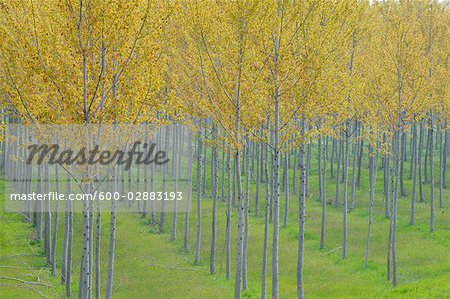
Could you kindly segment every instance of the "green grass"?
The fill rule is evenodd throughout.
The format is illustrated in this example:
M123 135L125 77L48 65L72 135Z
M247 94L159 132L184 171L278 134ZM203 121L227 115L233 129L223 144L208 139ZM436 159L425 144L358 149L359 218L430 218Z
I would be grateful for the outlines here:
M17 214L4 212L3 205L4 197L1 196L2 207L0 213L0 298L41 298L45 296L52 298L57 298L59 293L58 279L51 277L49 269L46 264L43 250L41 244L35 241L34 231L32 226L22 221L22 217ZM0 187L3 187L4 182L0 180ZM50 285L51 287L43 285L36 285L41 283Z
M367 229L368 201L368 170L364 167L361 179L361 186L355 196L355 209L349 213L348 259L343 260L341 256L342 230L342 209L327 205L326 248L319 251L321 214L321 205L317 200L318 180L313 157L310 184L311 192L306 204L305 261L304 283L306 296L312 298L450 298L450 220L448 208L450 201L450 189L444 190L444 209L438 208L439 190L435 191L436 212L435 233L429 233L429 202L416 204L416 226L409 225L411 182L405 174L406 197L400 199L399 204L397 247L399 285L395 289L386 278L386 257L389 220L384 218L384 207L382 195L382 171L378 172L377 187L371 243L369 269L364 269L364 258ZM174 243L169 240L172 214L166 213L166 234L157 234L157 228L148 225L147 220L136 215L121 213L117 219L116 246L116 259L114 277L114 298L232 298L234 293L234 273L236 246L236 213L233 214L232 249L233 276L231 281L225 280L225 202L218 202L216 275L209 275L210 230L212 203L209 196L202 201L203 222L200 265L193 265L193 255L196 227L196 196L195 191L190 218L190 253L182 253L184 213L179 213L177 239ZM40 280L53 286L36 288L50 298L63 298L63 289L59 284L59 278L52 278L42 253L42 244L33 243L33 228L22 221L19 215L1 212L1 266L20 266L25 268L0 268L1 275L34 281ZM298 196L291 194L288 226L280 229L279 280L280 298L296 298L296 273L298 234L297 208ZM261 283L261 262L264 224L263 217L253 218L253 209L251 213L248 255L248 287L243 296L250 298L259 298ZM76 298L81 248L80 214L76 214L75 221L73 292ZM109 213L103 213L102 232L102 295L106 282L109 228ZM0 298L41 298L38 292L24 287L1 286ZM327 178L327 197L329 201L334 198L335 180ZM63 226L61 219L57 252L60 256ZM269 247L268 282L268 293L270 297L270 251ZM424 186L425 199L429 200L429 186ZM251 185L252 209L255 186ZM281 217L283 214L284 194L281 198ZM409 165L405 164L405 173L409 172ZM1 280L2 284L17 282ZM58 271L60 271L60 258L58 257ZM28 254L18 256L13 254Z

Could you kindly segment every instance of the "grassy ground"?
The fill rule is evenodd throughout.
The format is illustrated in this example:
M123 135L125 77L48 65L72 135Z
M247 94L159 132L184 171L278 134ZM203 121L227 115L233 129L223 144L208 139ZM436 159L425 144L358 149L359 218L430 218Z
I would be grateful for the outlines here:
M57 279L51 277L49 269L46 265L44 253L41 244L35 241L34 231L32 226L23 222L20 215L13 213L6 213L3 208L4 196L1 196L0 226L0 298L40 298L44 297L57 298L58 294L53 286L57 284ZM4 182L0 180L0 187L3 187Z
M384 218L382 192L382 170L378 173L377 188L371 244L369 269L364 269L364 258L368 213L368 170L364 169L361 179L361 186L355 197L356 207L349 214L349 236L348 259L342 260L341 255L342 231L342 210L327 205L326 248L319 251L321 206L317 199L317 173L314 162L310 180L311 192L307 202L304 285L306 296L312 298L448 298L450 294L450 220L448 208L450 201L450 189L444 191L444 209L436 208L435 233L429 233L429 202L416 204L416 226L409 225L411 180L405 180L407 196L400 199L397 244L399 286L394 289L386 278L386 257L389 220ZM116 238L116 259L114 277L114 298L232 298L234 293L234 280L225 280L225 202L219 202L217 225L218 232L216 262L217 275L209 275L210 228L212 203L209 196L202 202L203 222L200 265L193 265L193 254L196 226L196 202L195 197L190 216L190 236L191 252L181 253L183 234L184 213L179 214L177 240L171 243L169 233L157 234L157 227L150 226L147 220L136 215L122 213L118 215ZM57 298L63 297L63 287L59 285L59 278L52 278L43 256L42 245L28 240L33 237L32 227L22 222L20 216L1 211L1 250L0 269L2 277L12 277L35 282L39 281L52 286L29 285L19 281L1 279L0 298ZM288 226L280 228L280 298L292 298L296 297L296 269L298 236L297 205L299 196L291 194ZM256 298L260 297L261 275L261 263L264 223L262 218L251 217L249 246L248 269L249 288L244 293L245 297ZM78 213L75 218L73 294L76 298L81 248L81 218ZM103 213L102 234L102 293L106 282L109 223L108 213ZM234 277L236 226L236 215L233 215L232 264ZM327 197L330 201L334 195L334 180L328 179L327 184ZM166 231L170 232L172 214L167 213ZM60 255L62 237L62 223L60 223L58 250ZM429 200L429 187L425 185L425 199ZM270 295L270 265L269 261L268 291ZM254 188L252 184L250 198L254 199ZM281 216L284 203L284 194L281 201ZM438 189L436 189L436 206L438 207ZM406 163L405 172L410 169Z

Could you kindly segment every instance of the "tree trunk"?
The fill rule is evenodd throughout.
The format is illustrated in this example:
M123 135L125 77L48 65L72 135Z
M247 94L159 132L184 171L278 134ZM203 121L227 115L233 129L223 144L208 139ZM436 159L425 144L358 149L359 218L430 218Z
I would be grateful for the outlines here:
M306 169L306 196L310 195L309 194L309 176L311 168L311 156L312 148L312 144L310 141L307 146L307 152Z
M202 216L201 208L202 188L202 139L201 132L199 132L197 140L197 167L196 171L197 199L197 229L196 236L195 255L194 262L196 265L200 263L200 250L201 238Z
M256 156L258 157L256 160L256 173L257 171L256 180L256 189L255 194L256 192L255 199L255 217L259 217L259 204L260 190L261 172L260 163L261 163L263 159L263 154L261 149L261 155L260 152L260 148L262 148L262 144L260 147L260 144L256 144Z
M341 156L343 156L343 151L342 142L340 139L338 146L337 157L337 161L336 180L336 187L335 196L334 205L336 208L339 204L339 199L340 171L341 160Z
M414 124L412 128L412 146L411 151L412 149L411 158L411 165L413 165L412 172L412 177L413 183L412 190L411 207L410 224L414 226L415 218L415 209L416 193L417 185L416 187L417 177L418 160L417 157L417 126Z
M266 188L266 202L265 207L264 230L264 241L263 246L262 269L262 276L261 295L261 299L265 299L267 292L266 288L267 270L267 256L268 248L269 226L269 220L270 200L271 196L270 192L269 167L269 154L268 145L266 145L265 158L265 176L266 180L265 184ZM263 162L263 159L260 161Z
M287 226L289 211L289 193L288 174L289 165L288 158L288 152L286 152L284 162L284 172L283 176L285 177L285 191L284 189L285 195L284 215L283 222L283 226L285 227Z
M207 178L206 180L207 174L207 146L206 142L203 146L203 158L202 162L203 164L202 169L203 173L202 178L202 185L201 192L202 190L202 195L206 195L207 183ZM205 129L204 127L205 132L205 136L207 136L207 123L205 120Z
M42 216L44 211L43 210L43 205L42 201L36 201L34 210L36 211L34 217L34 226L36 227L37 231L37 239L38 241L42 241L43 237L43 233L42 226L43 218ZM42 193L42 170L43 166L40 164L37 165L37 170L36 189L36 193L38 194Z
M360 142L359 148L358 161L358 172L356 184L356 187L360 187L362 163L363 157L364 144L364 140L363 138ZM364 129L361 126L360 130ZM363 133L359 134L362 135L362 134Z
M430 140L429 144L429 148L430 174L430 232L434 232L434 144L433 140L434 134L434 117L432 111L430 113L430 119L429 140Z
M52 276L56 276L56 254L57 236L59 217L59 200L56 200L55 205L55 212L54 223L52 241L51 251L52 255ZM55 164L55 189L56 193L59 193L59 179L58 164Z
M100 259L101 239L101 203L99 199L97 199L96 204L96 233L95 254L95 297L98 299L101 297L100 289L101 285Z
M325 237L326 215L327 196L326 181L326 175L327 153L327 143L329 142L323 142L324 149L323 150L323 158L322 179L322 189L323 189L321 201L322 205L321 226L321 234L320 249L324 249L325 245Z
M370 245L371 229L373 218L372 213L373 215L373 210L375 187L374 163L374 156L373 149L369 144L369 174L370 190L369 211L369 219L367 235L366 243L365 262L365 266L366 270L368 268L369 252Z
M357 152L358 146L357 148L358 140L358 123L359 122L355 121L354 130L355 138L354 136L354 141L352 145L352 182L351 189L350 210L353 210L354 206L355 193L356 177L356 170Z
M443 188L446 189L447 187L447 174L446 176L447 170L447 156L449 149L449 133L447 130L447 120L445 120L444 129L444 138L443 157L443 168L442 166L443 174Z
M401 134L401 147L400 158L401 156L400 163L400 193L402 197L406 196L404 184L404 165L406 154L406 132L402 131Z
M244 211L243 195L242 188L241 180L240 157L240 152L238 148L235 152L235 158L234 156L236 171L236 175L238 203L238 219L237 242L236 270L235 291L235 298L241 298L241 282L242 274L243 252L243 241Z
M420 202L424 202L423 189L423 180L422 161L423 142L424 140L424 129L423 122L421 122L419 126L419 135L418 156L417 158L418 162L417 161L419 179L418 183L419 187L419 192Z
M213 164L212 166L214 175L212 177L212 183L213 207L212 211L211 236L211 241L210 262L210 273L213 274L215 273L215 269L216 239L216 216L218 196L218 168L217 145L213 143L212 150ZM213 124L212 128L213 132L213 136L212 139L215 140L217 138L215 125Z
M44 201L45 208L45 212L44 237L44 247L46 255L46 263L49 265L53 264L52 263L51 244L51 212L50 201L51 200L47 199ZM44 167L44 194L48 194L50 191L49 164L45 164Z
M330 177L333 178L334 178L334 171L333 173L334 167L334 161L337 150L337 143L336 139L333 138L332 141L332 148L330 162Z
M391 250L392 262L392 282L393 286L397 286L397 269L396 246L396 238L397 216L397 210L399 194L399 179L400 159L402 159L401 154L401 142L400 138L401 134L401 128L398 128L396 133L395 149L394 156L395 154L395 161L394 174L393 176L395 180L393 184L394 191L392 197L393 198L392 203L392 214L391 218L392 232L391 238L392 238L391 244L392 248Z
M69 228L70 214L70 210L69 201L65 201L65 212L64 227L64 231L62 248L62 252L61 273L61 284L66 284L67 278L67 263L68 253L67 255L68 247ZM66 188L66 193L67 193L67 189ZM68 194L64 195L68 196Z
M280 205L279 201L280 197L280 162L279 139L279 108L278 85L275 92L275 107L274 130L274 179L273 186L274 190L273 197L273 228L272 251L272 298L274 299L278 298L278 272L279 274L278 265L278 255L279 233L279 223Z
M223 140L222 143L222 161L221 178L221 201L225 201L225 140Z
M227 185L228 192L227 201L226 224L226 279L230 281L231 275L231 216L232 206L231 189L230 191L231 183L231 173L230 175L231 167L230 154L230 150L228 147L227 154L227 175L228 181L227 179L228 187Z
M439 139L439 158L440 156L439 165L439 208L443 209L443 185L444 179L443 174L444 176L444 168L443 170L444 161L443 163L445 148L443 147L444 143L443 140L443 136L445 136L445 128L443 128L442 132L440 131L438 135Z
M106 296L105 294L106 299L111 299L112 295L113 275L114 270L115 248L115 242L116 220L116 213L115 200L111 200L110 221L110 230L109 247L108 270L107 279L106 292ZM118 167L113 171L114 175L113 176L114 191L117 192L118 188Z
M174 135L172 147L173 158L172 169L172 174L174 178L174 191L176 195L178 191L178 176L179 172L178 167L182 166L178 166L179 158L178 160L179 152L183 145L181 141L181 132L176 124L172 126L174 131L173 134ZM173 200L173 215L171 233L171 241L175 241L176 237L178 217L178 204L177 200Z
M80 272L79 291L78 295L79 299L83 299L88 298L90 293L89 290L90 275L89 270L89 257L91 253L89 251L90 233L89 208L89 202L83 200L83 218L82 241L82 251L80 263ZM86 183L84 189L85 194L89 194L90 190L89 183Z
M163 199L161 202L161 207L159 225L159 233L164 233L165 219L165 202ZM162 181L162 190L163 194L168 191L167 190L167 179L168 167L168 163L166 163L162 165L163 176ZM169 143L169 136L170 132L169 127L166 127L162 130L164 130L164 152L168 153ZM130 174L131 172L131 168L129 172Z
M320 135L318 136L317 149L317 156L318 174L318 178L319 192L319 196L318 200L322 202L323 196L322 175L322 165L321 161L322 157L322 139ZM319 121L319 125L320 127L320 123Z
M293 154L294 155L293 168L292 186L292 192L295 196L297 193L297 181L296 183L297 176L296 171L297 173L297 149L294 149Z
M305 173L304 156L304 144L300 144L300 153L299 157L300 167L300 185L299 208L299 236L298 247L297 270L297 299L304 299L303 274L304 245L305 218L305 211L306 189L306 180L305 176L308 175ZM304 134L304 118L302 121L302 130Z
M66 295L67 298L71 298L72 294L71 286L72 278L72 261L73 239L73 205L71 201L67 201L68 208L67 206L68 212L68 226L67 249L67 260L66 264L67 264L65 273ZM66 196L70 195L71 189L71 179L69 173L66 178Z
M183 248L186 253L189 249L189 223L190 209L192 193L192 184L193 162L193 154L192 135L189 131L187 147L188 145L188 190L186 206L186 210L184 226L184 243Z
M248 250L249 228L249 208L250 210L249 201L249 195L250 179L251 171L249 162L250 162L249 155L250 157L250 148L247 146L245 150L247 154L245 162L246 176L245 204L244 213L244 229L243 252L242 272L243 280L243 291L247 290L247 285L248 263L247 259L248 255ZM247 139L247 145L249 144L248 137Z
M430 148L430 143L432 147L432 142L430 138L432 137L430 134L430 129L428 129L427 139L426 142L425 147L424 172L424 183L429 183L428 172L429 158L430 152L429 154Z
M348 213L347 201L348 197L348 181L349 151L349 132L348 132L350 125L348 119L347 122L346 127L345 146L344 167L343 171L345 175L344 179L343 210L343 230L342 253L342 257L345 258L347 257L347 247L348 225L347 223Z
M382 158L384 158L384 187L385 213L385 217L387 220L390 216L390 210L389 197L390 191L389 191L390 171L390 159L389 155L386 155ZM383 142L387 144L387 137L385 133L383 135Z

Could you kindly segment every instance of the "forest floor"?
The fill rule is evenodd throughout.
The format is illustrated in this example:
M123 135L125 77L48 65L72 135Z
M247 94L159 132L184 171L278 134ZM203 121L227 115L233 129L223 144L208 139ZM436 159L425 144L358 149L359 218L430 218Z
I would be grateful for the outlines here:
M325 249L320 250L321 205L318 201L317 171L312 170L310 180L310 194L306 203L306 220L304 270L305 297L313 298L449 298L450 291L450 189L444 189L444 209L439 208L439 189L435 191L436 216L434 233L429 233L429 187L424 185L425 203L416 203L416 225L409 225L411 180L405 180L406 197L401 198L399 202L397 249L399 285L394 288L386 278L386 260L389 220L384 218L384 206L382 194L382 170L378 172L372 231L369 268L364 269L364 259L368 220L368 170L363 168L360 187L355 196L355 207L348 215L348 258L342 260L342 209L327 205ZM217 208L217 232L216 275L209 274L212 199L208 195L202 202L201 265L193 265L197 221L196 212L196 194L194 190L193 202L190 215L190 252L182 253L185 212L178 214L177 241L170 242L170 232L173 213L166 213L166 234L157 234L157 226L150 226L147 219L128 213L119 213L117 219L115 268L114 275L113 298L232 298L234 293L234 268L236 261L236 212L232 220L232 278L229 282L225 277L225 242L226 202L219 201ZM0 298L64 298L64 287L60 285L61 259L58 255L58 277L51 277L40 242L32 241L34 232L32 226L23 222L20 215L4 212L3 207L4 199L1 195L0 225ZM288 225L280 228L279 277L280 298L296 298L296 273L298 238L298 195L290 194ZM248 269L248 287L243 297L260 298L264 223L264 185L261 190L261 215L257 219L252 208L249 226ZM81 215L76 212L75 221L73 276L73 297L77 297L80 253L81 249ZM105 211L102 215L101 274L103 298L106 282L109 230L109 214ZM267 291L270 298L271 276L271 238L269 238ZM334 197L335 179L327 179L327 198L330 202ZM61 249L64 217L60 217L58 237L58 254ZM284 193L281 197L280 216L282 220L284 207ZM251 185L250 193L253 209L255 185Z

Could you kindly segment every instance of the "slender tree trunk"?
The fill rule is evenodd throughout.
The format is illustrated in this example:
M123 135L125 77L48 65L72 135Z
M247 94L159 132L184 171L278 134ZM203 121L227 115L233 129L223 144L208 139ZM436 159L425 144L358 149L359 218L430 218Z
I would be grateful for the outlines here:
M363 157L364 143L364 139L363 139L359 142L359 146L358 163L358 172L356 184L356 187L360 188L361 176L362 163ZM360 130L362 131L363 128L361 126Z
M155 205L154 201L151 201L150 204L150 218L149 220L150 224L154 225L156 222ZM154 177L155 167L153 163L151 163L150 166L150 192L154 192L155 191L154 184ZM191 179L191 188L192 186L192 177ZM122 171L123 173L123 168Z
M410 132L412 139L409 145L410 150L411 160L409 172L409 179L412 180L413 178L414 159L413 154L414 156L413 149L413 143L416 142L416 139L414 139L414 127L416 126L415 122L411 127ZM417 131L416 133L416 138L417 136ZM417 145L416 146L417 148Z
M442 166L443 174L443 188L446 189L447 187L447 174L446 176L447 170L447 155L449 151L449 135L450 135L447 129L447 120L445 120L444 129L444 137L443 156L443 168Z
M399 181L401 166L401 160L403 160L402 151L402 136L403 124L402 113L403 115L402 106L402 101L403 87L399 71L397 75L398 85L398 113L397 111L398 118L396 131L394 135L393 150L394 157L395 161L394 172L393 193L392 197L391 216L390 220L392 229L391 239L392 238L390 243L391 247L392 263L392 283L394 287L397 286L398 281L397 276L397 257L396 244L397 214L399 195Z
M88 279L88 298L91 299L94 286L93 283L93 268L94 248L93 244L94 234L94 203L90 201L89 202L89 240L88 244L89 248L88 263L88 274L89 272ZM92 194L94 189L92 181L88 184L90 185L89 190L90 194Z
M110 230L109 247L108 270L107 279L106 292L106 296L105 294L106 299L111 299L112 295L113 275L114 270L115 250L115 242L116 220L116 211L115 200L111 200L110 217ZM118 166L113 172L113 178L112 178L114 186L114 191L117 192L118 188Z
M228 188L227 186L228 192L227 201L226 224L226 279L230 281L231 275L231 221L232 201L230 188L231 186L231 173L230 175L231 167L230 154L230 150L228 147L227 154L227 175L228 181L227 179Z
M385 213L385 217L387 220L390 216L389 193L390 194L389 188L390 174L390 159L389 155L385 155L384 158L384 187ZM385 133L383 135L383 142L387 144L387 137Z
M245 205L244 216L244 229L243 252L242 274L243 278L243 290L247 290L247 286L248 284L247 280L248 268L248 263L247 259L248 255L248 250L249 228L249 195L250 179L251 171L249 161L250 148L246 147L247 156L245 161L246 177ZM249 143L247 137L247 145Z
M300 167L300 185L299 208L299 236L298 247L297 270L297 299L304 299L303 272L304 246L305 217L305 211L306 189L306 175L305 171L304 158L304 144L300 144L300 153L299 157ZM304 118L302 121L302 131L304 134Z
M68 248L69 226L70 222L69 224L70 210L69 201L65 201L65 211L64 228L64 232L62 249L62 253L61 274L61 284L66 284L67 280L67 265L68 253L67 255ZM65 195L68 196L68 194ZM67 188L66 191L67 193Z
M432 147L432 143L430 138L432 137L430 134L430 128L428 131L427 138L425 146L425 150L424 165L424 183L429 183L428 172L429 158L430 142Z
M284 215L283 222L283 226L285 227L287 226L289 211L289 193L288 174L289 165L288 160L288 152L286 152L284 162L284 174L283 174L285 178L285 191L284 189L285 195Z
M424 131L423 122L421 122L419 126L419 135L418 158L418 163L417 161L419 179L418 183L419 187L419 192L420 202L424 202L423 189L423 179L422 160L423 143L424 139Z
M270 200L271 196L270 192L269 167L269 154L268 145L266 145L265 158L265 176L266 180L265 184L266 188L266 202L265 207L264 230L264 241L263 246L262 269L262 278L261 295L261 299L265 299L267 292L266 288L267 270L267 255L268 249L269 227L269 220ZM267 130L270 131L270 129Z
M213 166L214 174L212 178L212 185L213 191L212 189L213 201L212 217L211 230L211 241L210 264L210 273L214 275L215 271L216 237L216 229L217 223L216 216L218 196L218 175L217 177L218 170L218 166L217 147L215 144L212 146ZM216 133L217 133L215 125L213 123L213 140L217 139Z
M260 144L256 144L256 156L258 157L256 161L256 168L257 173L256 178L256 189L255 194L256 192L255 199L255 217L259 217L259 205L260 189L261 173L261 169L260 164L263 158L262 149L260 155L260 148L262 148L262 144L260 147Z
M53 264L52 263L51 244L51 213L50 200L46 199L44 203L45 205L45 218L44 233L44 247L46 255L46 263L49 265ZM50 191L49 164L45 164L44 167L44 194L48 194Z
M189 249L189 223L190 209L192 193L192 185L193 163L193 154L192 135L189 131L187 147L188 145L188 191L186 205L186 209L184 227L184 243L183 248L186 253Z
M202 185L201 192L202 190L202 195L206 195L207 183L207 178L206 180L207 174L207 157L208 159L207 152L207 143L206 143L204 144L203 145L203 157L202 162L203 164L202 169L203 173L202 178ZM208 132L207 121L205 121L205 129L204 127L205 132L205 136L208 136Z
M51 251L52 255L52 276L56 276L56 254L57 236L59 217L59 200L56 200L55 205L55 212L54 223L52 241ZM55 164L55 190L58 194L59 192L59 179L58 164Z
M195 255L194 262L196 265L200 263L200 249L201 239L202 217L201 207L202 191L202 139L201 132L199 132L197 140L197 167L196 171L197 205L197 229L196 236Z
M89 247L90 237L90 230L89 223L90 225L89 216L89 204L87 201L83 201L83 220L82 243L82 252L80 266L80 272L79 291L78 295L79 299L84 299L89 297L89 280L90 282L89 274L90 276L89 269L89 255L91 254L89 251L90 245ZM89 194L90 190L88 182L84 188L86 194Z
M317 152L317 156L318 174L319 192L319 196L318 200L322 202L323 196L322 175L322 165L321 161L322 157L322 139L320 135L318 137ZM319 121L319 125L320 127L320 123Z
M274 190L273 199L274 206L273 207L273 228L272 251L272 298L274 299L278 298L278 272L279 274L278 265L278 255L279 233L279 223L280 205L279 201L280 197L280 162L279 139L279 95L278 86L276 86L275 95L275 107L274 130L274 179L273 186Z
M359 122L355 121L354 129L355 139L352 145L352 182L351 189L350 210L354 209L355 192L356 178L356 170L357 154L358 146L357 148L358 140L358 123Z
M430 113L430 119L429 140L430 140L429 145L429 152L430 158L429 156L430 166L430 232L434 232L434 178L434 144L433 140L434 134L434 117L432 111Z
M293 168L292 186L292 192L295 196L297 193L297 183L296 178L297 180L297 173L296 175L297 169L297 149L294 149L293 154L294 155Z
M306 169L306 196L310 195L309 194L309 176L311 168L311 156L312 148L312 144L310 141L307 146L307 152Z
M401 147L400 158L401 156L400 163L400 193L402 197L406 196L404 184L404 165L406 154L406 132L402 131L401 134Z
M348 200L348 177L349 155L349 132L347 131L345 139L345 144L344 169L343 169L345 176L344 180L343 209L343 234L342 253L342 257L345 258L347 257L347 248L348 226L347 222L348 220L348 208L347 204ZM349 130L350 125L347 119L346 129Z
M225 140L223 140L222 143L222 161L221 178L221 201L225 201Z
M393 257L393 242L395 237L394 228L395 225L394 220L394 211L395 201L398 185L398 177L395 176L399 173L397 171L398 159L399 157L397 151L396 153L397 147L396 143L398 139L397 138L398 132L395 132L393 138L392 143L393 159L394 161L393 172L391 176L391 195L390 210L390 214L389 219L390 217L389 236L388 244L387 265L387 280L391 280L392 265Z
M172 169L172 174L174 178L174 191L176 195L178 191L178 176L179 172L178 167L179 158L178 160L179 152L178 148L182 148L183 145L181 141L181 132L176 124L172 126L174 131L173 134L174 135L172 147L173 158ZM177 233L178 211L178 203L176 199L173 203L173 215L171 233L171 241L175 241Z
M334 171L333 173L334 167L334 160L337 150L337 143L336 139L333 138L332 141L332 148L330 162L330 177L333 178L334 178Z
M322 187L323 189L321 201L322 205L321 226L321 234L320 249L324 249L325 247L325 237L326 215L326 208L327 202L326 195L327 197L326 180L326 175L327 153L327 142L323 142L324 149L323 150L323 158L322 179Z
M440 131L438 135L439 139L439 158L440 156L439 165L439 208L443 209L443 191L444 179L443 174L444 176L444 170L443 168L444 164L443 159L444 161L444 156L445 148L443 147L444 143L443 141L445 134L445 129L444 127L441 133Z
M336 208L339 204L339 196L340 174L341 156L343 156L343 151L342 142L340 139L338 146L337 157L337 161L336 180L336 187L335 196L334 205Z
M43 239L43 233L42 226L43 218L42 216L44 211L43 210L43 205L42 201L36 201L35 206L34 224L37 229L37 240L40 241ZM43 168L41 164L37 164L37 170L36 189L36 193L38 194L42 193L42 168Z
M365 262L365 266L366 270L368 268L369 252L370 244L371 230L373 218L372 214L373 214L374 195L375 191L375 185L374 164L374 154L373 149L369 144L369 174L370 190L369 211L369 219L367 235L366 243Z
M96 231L95 252L95 295L96 299L99 299L101 296L100 290L101 286L101 274L100 270L101 264L100 266L101 248L101 204L99 199L97 199L96 204Z
M164 233L165 219L165 202L163 199L161 202L161 207L159 223L159 233ZM167 179L168 167L168 163L166 163L162 165L163 176L162 181L162 189L163 195L167 190ZM169 127L166 127L162 130L164 130L164 152L168 153L169 143L169 138L170 132ZM129 172L130 173L131 172L131 168Z
M236 269L235 294L235 298L241 298L241 290L242 271L243 259L243 240L244 218L244 208L242 187L241 180L240 157L240 151L236 149L234 160L235 160L236 174L237 189L238 201L238 217L237 246Z
M396 244L397 210L399 194L399 179L400 159L402 159L401 154L401 128L398 127L395 139L396 139L395 144L395 153L394 151L395 159L395 163L394 172L395 172L393 176L395 180L393 184L394 191L392 197L393 198L392 203L392 217L391 215L392 231L391 237L392 239L391 243L392 269L392 282L393 286L397 286L397 267L396 248Z
M66 295L67 298L71 298L72 294L71 286L72 278L72 261L73 239L73 205L71 201L68 201L66 204L68 205L67 209L68 209L68 225L67 248L67 259L66 264L67 264L65 273ZM66 178L66 197L71 193L71 179L69 173Z
M412 142L412 146L411 151L412 149L411 158L411 165L413 165L412 172L412 177L413 183L412 190L411 207L410 224L414 226L415 218L415 209L416 193L417 185L416 187L417 177L417 166L418 162L417 153L417 126L414 124L412 128L412 134L413 138Z

